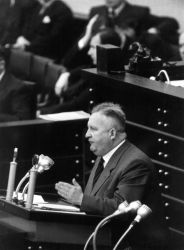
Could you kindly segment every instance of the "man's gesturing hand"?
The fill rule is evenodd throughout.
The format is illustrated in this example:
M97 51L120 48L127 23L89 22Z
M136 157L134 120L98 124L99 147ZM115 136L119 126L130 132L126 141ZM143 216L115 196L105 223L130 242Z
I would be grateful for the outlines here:
M82 200L83 196L82 188L81 187L74 178L72 181L73 185L65 182L59 182L55 184L55 189L57 190L58 194L65 198L68 201L75 205L81 205Z

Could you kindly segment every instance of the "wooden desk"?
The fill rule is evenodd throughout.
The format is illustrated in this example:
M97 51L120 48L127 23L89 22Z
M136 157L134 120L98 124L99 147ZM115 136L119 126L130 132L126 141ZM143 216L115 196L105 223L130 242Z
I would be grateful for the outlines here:
M52 211L38 210L34 209L28 210L22 207L10 202L6 202L4 199L0 199L0 224L12 229L16 232L20 232L25 233L25 239L28 241L30 246L32 241L33 242L61 244L70 244L81 245L81 250L89 236L93 231L97 224L102 218L98 216L88 215L78 212L64 212ZM110 230L106 228L99 234L98 241L98 245L105 246L110 246Z

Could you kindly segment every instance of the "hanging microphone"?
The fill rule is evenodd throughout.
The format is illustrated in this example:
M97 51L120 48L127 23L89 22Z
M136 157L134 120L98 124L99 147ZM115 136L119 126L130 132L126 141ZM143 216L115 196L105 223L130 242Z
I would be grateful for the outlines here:
M118 210L117 209L114 213L114 215L122 214L130 212L137 212L137 211L141 206L142 205L140 201L138 200L136 201L134 201L129 204L127 203L129 202L125 201L119 205Z
M128 228L120 238L116 244L115 245L113 249L114 250L116 250L120 243L133 227L143 219L147 217L152 211L147 205L144 204L138 208L136 217L134 219L131 224L130 224Z
M136 213L137 211L141 206L142 205L140 201L139 200L131 202L129 205L126 200L119 205L117 210L112 214L104 218L97 226L94 231L90 236L87 241L85 245L84 250L86 250L88 244L92 237L93 237L93 246L94 250L95 250L96 246L96 236L100 228L110 221L110 219L111 219L119 215L124 214L131 212L132 213Z
M152 210L146 205L144 204L137 210L137 214L136 216L131 224L134 226L135 224L140 222L141 220L145 218L150 214L151 214Z

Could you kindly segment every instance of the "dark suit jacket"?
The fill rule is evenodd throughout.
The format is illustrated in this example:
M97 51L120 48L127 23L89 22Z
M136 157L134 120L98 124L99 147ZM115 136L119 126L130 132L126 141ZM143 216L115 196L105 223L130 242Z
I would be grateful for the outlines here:
M32 119L33 118L32 113L32 103L30 102L31 96L30 98L29 88L21 81L16 78L12 75L9 73L7 71L0 82L0 122L11 121L30 119Z
M68 6L61 1L60 0L56 0L47 8L43 14L39 14L40 9L41 7L38 3L34 3L31 8L26 11L22 21L23 24L21 34L19 34L23 36L31 42L31 45L27 47L27 50L37 54L55 59L62 57L71 43L69 35L71 34L73 18L72 13Z
M140 227L138 231L135 231L135 234L131 236L131 245L141 244L145 244L157 246L164 246L167 233L165 227L161 201L160 199L160 195L157 189L158 185L155 170L153 164L147 156L135 146L126 140L124 144L115 152L107 164L101 175L93 187L93 183L94 175L100 159L98 156L94 167L91 172L88 182L85 189L81 207L81 211L93 214L98 214L107 216L115 211L120 203L126 200L130 203L132 201L139 200L143 203L148 205L152 209L153 213L145 222L145 227ZM122 221L121 221L120 217L113 230L114 234L121 234L123 231L124 217ZM141 243L141 236L143 241Z
M119 204L125 200L129 202L137 200L147 203L155 185L153 182L154 175L154 169L152 164L149 158L141 151L129 142L125 140L125 142L113 155L99 178L94 186L92 185L95 172L98 165L99 158L98 157L94 167L91 172L87 185L85 189L84 196L82 203L81 209L86 212L99 214L104 215L110 214L116 210Z
M134 29L136 33L137 37L143 29L144 30L145 25L149 16L149 8L140 6L134 5L127 3L123 9L119 14L114 20L114 23L118 26L123 29L129 28L129 27ZM109 25L109 20L107 7L104 5L101 6L92 8L90 14L90 18L94 16L95 14L99 14L100 18L99 18L94 26L94 33L103 28L104 26L108 27Z
M127 2L124 8L114 20L114 23L118 26L123 29L129 28L129 27L135 30L136 37L134 38L139 38L140 35L147 30L152 27L154 27L158 29L161 35L170 41L172 39L176 44L177 35L177 31L179 27L179 25L177 21L173 18L169 17L161 17L154 15L150 14L150 11L148 7L144 7L130 4L128 3ZM90 16L90 18L96 14L98 14L101 16L94 26L94 33L101 29L105 26L109 27L109 20L107 7L105 5L103 6L95 7L91 9Z

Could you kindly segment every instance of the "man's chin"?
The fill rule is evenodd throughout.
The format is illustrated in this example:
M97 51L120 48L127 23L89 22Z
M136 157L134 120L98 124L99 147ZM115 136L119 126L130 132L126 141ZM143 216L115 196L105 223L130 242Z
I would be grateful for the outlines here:
M90 147L90 151L91 151L96 155L98 155L96 148L91 145Z

